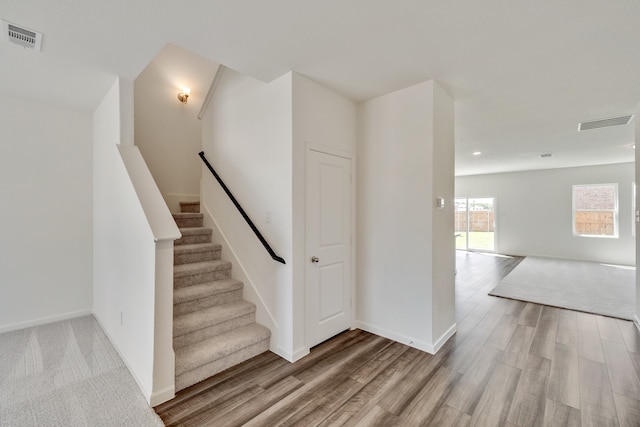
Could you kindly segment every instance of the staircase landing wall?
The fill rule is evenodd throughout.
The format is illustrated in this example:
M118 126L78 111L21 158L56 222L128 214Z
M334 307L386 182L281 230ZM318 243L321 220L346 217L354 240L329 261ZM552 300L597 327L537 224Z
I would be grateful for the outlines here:
M291 73L267 84L227 69L220 80L203 122L203 149L208 159L276 253L288 261L285 266L272 259L228 198L213 179L208 169L203 171L201 204L202 212L213 217L234 252L227 254L224 247L222 257L233 262L232 275L245 283L244 297L257 306L256 316L258 322L268 327L272 332L271 350L288 360L295 359L293 336L293 288L304 284L292 282L292 146ZM243 273L248 280L242 278L238 273Z
M132 81L118 80L94 114L94 314L123 359L150 404L156 404L173 396L173 352L171 343L173 238L177 238L179 233L137 149L131 144L130 131L133 118L132 109L127 108L133 95Z

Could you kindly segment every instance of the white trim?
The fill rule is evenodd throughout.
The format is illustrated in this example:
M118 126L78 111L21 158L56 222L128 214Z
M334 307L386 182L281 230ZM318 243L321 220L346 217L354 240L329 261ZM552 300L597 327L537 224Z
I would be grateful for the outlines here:
M358 320L356 323L357 328L371 333L409 346L428 353L433 354L442 346L443 342L439 342L437 348L432 344L426 343L416 339L395 333L391 331L385 330Z
M175 397L175 384L162 390L152 393L149 399L149 404L153 407L165 402L169 401Z
M272 351L289 362L293 363L301 359L310 353L310 348L305 347L300 348L292 353L284 349L280 346L278 346L274 349L270 351Z
M216 88L218 83L222 76L226 68L225 66L220 64L213 79L202 105L197 117L200 120L202 120L207 109L213 97Z
M595 183L593 184L572 184L572 236L575 237L619 239L619 188L618 183ZM614 203L614 209L582 209L578 210L576 207L576 187L601 187L603 186L612 186L615 188ZM582 234L578 233L576 229L576 212L609 212L613 211L613 218L614 222L613 227L613 235L604 235Z
M127 361L119 347L117 346L116 342L109 334L106 329L103 325L98 317L94 312L93 315L96 320L114 348L132 376L136 382L140 390L145 398L147 403L151 405L151 392L147 388L146 384L143 382L138 374Z
M633 322L635 326L638 331L639 333L640 331L640 318L639 320L637 313L634 317Z
M231 246L226 236L206 205L201 200L201 207L205 210L207 215L224 241L224 246L228 249L231 254L233 259L227 261L231 261L234 266L237 265L241 270L244 277L253 290L260 302L263 308L274 326L279 329L278 323L268 308L257 288L247 272L244 266Z
M306 142L306 146L308 152L309 150L327 154L345 158L353 161L353 153L349 151L338 149L331 147L318 144Z
M437 353L442 347L457 331L457 324L455 323L439 338L437 339L435 343L433 347L434 347L434 353Z
M73 312L64 313L52 316L45 317L27 321L21 322L0 326L0 333L8 332L35 326L38 326L51 323L70 319L93 314L92 309L86 309Z
M307 175L309 152L313 151L346 159L350 161L350 186L351 210L350 228L351 264L350 268L351 272L351 299L350 303L351 317L351 325L350 329L354 329L356 323L357 301L357 227L356 219L357 217L357 194L356 177L357 173L355 156L352 152L306 141L305 145L306 150L304 154L304 177L305 181L304 186L305 209L304 214L305 218L304 229L304 242L305 254L307 250L307 229L308 225L307 204L307 192L308 188ZM309 352L308 333L307 298L308 280L310 264L305 263L304 276L304 298L305 310L304 341L307 346L307 353Z

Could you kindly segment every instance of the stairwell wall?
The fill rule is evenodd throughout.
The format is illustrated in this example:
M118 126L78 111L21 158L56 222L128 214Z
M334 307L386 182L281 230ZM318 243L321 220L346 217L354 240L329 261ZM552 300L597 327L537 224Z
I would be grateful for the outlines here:
M93 309L94 315L117 350L149 403L154 405L174 396L172 333L172 266L173 262L172 239L178 237L179 233L137 148L133 144L133 81L118 79L95 111L93 118L93 172L94 216L93 229L94 281Z
M0 147L0 196L2 200L0 211L0 332L51 322L90 313L92 304L92 158L91 135L92 117L89 113L0 94L0 128L3 132Z
M139 148L171 212L179 212L179 201L199 201L201 171L198 153L201 149L202 141L202 123L197 116L218 67L217 63L168 43L139 75L134 82L135 100L135 143ZM179 103L177 93L185 86L191 88L191 95L186 104Z
M232 270L233 277L245 281L244 298L257 306L256 321L271 329L271 350L289 360L293 360L293 292L292 269L292 115L291 72L269 83L265 83L228 69L221 78L212 101L203 118L203 150L208 159L274 250L288 262L283 266L271 258L208 170L203 169L201 206L215 219L218 231L222 231L228 244L223 245L223 259L235 260Z

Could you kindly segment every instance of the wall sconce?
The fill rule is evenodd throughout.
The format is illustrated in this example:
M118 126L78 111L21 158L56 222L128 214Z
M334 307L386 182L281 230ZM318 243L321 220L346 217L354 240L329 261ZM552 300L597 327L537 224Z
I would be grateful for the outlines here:
M182 102L183 104L187 104L187 101L190 94L190 88L183 87L181 91L182 92L179 92L177 96L181 103Z

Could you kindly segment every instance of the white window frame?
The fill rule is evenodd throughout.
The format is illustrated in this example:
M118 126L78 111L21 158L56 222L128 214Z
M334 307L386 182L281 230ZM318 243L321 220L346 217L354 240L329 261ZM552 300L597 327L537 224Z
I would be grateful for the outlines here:
M618 183L597 183L595 184L577 184L572 186L572 223L573 235L577 237L602 238L619 238L619 204ZM586 210L584 209L576 210L576 189L582 187L598 187L600 186L613 186L615 190L613 215L614 223L614 231L613 235L604 235L582 234L577 232L576 227L576 212L609 212L612 210L606 209L600 209Z

